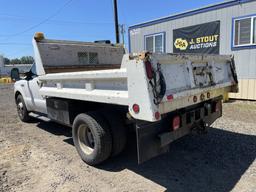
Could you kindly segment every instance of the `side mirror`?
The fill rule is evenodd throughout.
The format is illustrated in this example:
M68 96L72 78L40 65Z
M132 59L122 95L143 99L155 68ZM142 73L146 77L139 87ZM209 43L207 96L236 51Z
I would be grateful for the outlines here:
M12 81L16 82L16 81L20 80L20 76L19 69L17 68L13 68L11 71L11 75L10 76L12 80Z
M28 72L27 72L23 75L25 75L25 80L29 81L30 79L31 81L33 73L30 71Z

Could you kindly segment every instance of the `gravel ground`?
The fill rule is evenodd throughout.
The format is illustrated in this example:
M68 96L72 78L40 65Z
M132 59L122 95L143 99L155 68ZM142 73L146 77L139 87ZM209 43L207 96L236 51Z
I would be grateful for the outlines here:
M134 137L130 136L128 147L120 156L111 159L102 165L96 168L87 165L81 161L73 145L70 128L65 127L52 123L48 123L36 120L30 124L21 123L17 116L13 98L13 91L10 86L0 85L0 191L6 192L13 191L50 191L70 191L91 192L98 191L102 192L111 191L187 191L218 191L222 192L233 191L256 192L256 130L255 126L256 120L256 104L252 102L231 102L224 105L224 115L209 130L208 135L189 135L171 144L169 153L151 160L141 165L137 165L136 158L136 147Z

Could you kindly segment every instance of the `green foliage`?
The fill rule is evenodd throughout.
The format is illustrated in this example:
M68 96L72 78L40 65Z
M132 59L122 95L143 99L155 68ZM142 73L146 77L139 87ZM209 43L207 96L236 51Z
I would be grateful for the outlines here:
M34 60L32 56L24 56L20 58L21 63L24 64L33 64L34 62Z
M4 63L6 64L10 64L10 59L8 58L4 58Z
M13 59L11 59L10 62L12 64L21 64L21 60L17 58Z
M34 58L31 56L24 56L20 58L8 59L10 58L4 58L4 63L7 64L33 64L34 62Z

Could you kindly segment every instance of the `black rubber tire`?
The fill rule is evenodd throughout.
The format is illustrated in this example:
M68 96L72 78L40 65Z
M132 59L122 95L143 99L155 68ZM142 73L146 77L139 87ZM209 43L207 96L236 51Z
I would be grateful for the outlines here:
M100 113L95 112L91 112L86 114L84 113L77 116L74 121L72 131L73 141L78 152L82 160L86 162L87 164L92 165L97 165L108 159L110 157L112 148L112 139L108 124L105 121L101 116ZM83 125L88 127L90 130L93 136L94 141L94 145L93 149L91 153L86 153L81 144L80 134L81 134L79 130L81 125L82 127Z
M116 111L112 110L105 110L101 111L102 114L108 122L109 123L112 136L112 156L116 156L120 154L124 149L126 145L127 139L127 135L126 128L124 124L122 116Z
M28 122L31 120L31 116L30 118L29 113L27 109L23 98L22 95L18 95L16 99L16 103L18 115L21 121L24 122ZM20 104L22 104L22 109L19 108L21 108Z

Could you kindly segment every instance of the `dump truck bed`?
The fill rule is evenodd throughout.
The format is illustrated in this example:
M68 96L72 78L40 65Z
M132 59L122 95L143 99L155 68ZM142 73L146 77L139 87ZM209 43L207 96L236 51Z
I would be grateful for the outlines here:
M165 114L169 112L221 96L233 91L237 91L237 82L236 73L233 60L231 56L211 55L194 55L142 53L140 54L125 54L122 59L110 57L106 61L110 64L114 61L120 60L120 68L116 69L101 70L55 73L44 74L39 77L42 85L40 90L40 94L45 97L54 97L105 103L127 106L132 117L136 119L154 122L161 120L161 114ZM45 40L42 42L35 41L34 45L40 56L46 58L44 51L51 46L60 48L58 54L61 55L68 49L72 59L67 59L70 65L75 67L85 49L85 44L72 42L68 44L60 41L49 41ZM42 67L57 66L66 62L60 62L62 57L58 57L55 51L54 56L60 59L57 61L55 57L55 63L51 60L49 56L42 63ZM97 55L110 52L120 56L120 52L114 52L115 47L104 47L104 52ZM134 111L134 107L139 107L139 111ZM95 63L94 66L99 66L99 63ZM74 59L74 65L71 64ZM104 63L104 58L101 62Z

